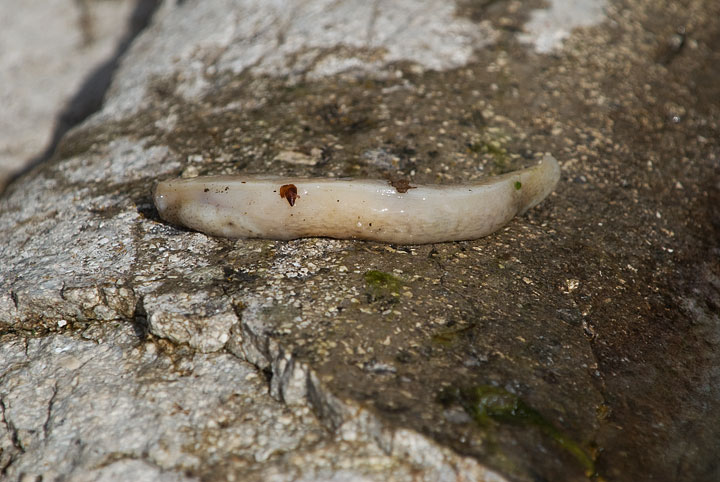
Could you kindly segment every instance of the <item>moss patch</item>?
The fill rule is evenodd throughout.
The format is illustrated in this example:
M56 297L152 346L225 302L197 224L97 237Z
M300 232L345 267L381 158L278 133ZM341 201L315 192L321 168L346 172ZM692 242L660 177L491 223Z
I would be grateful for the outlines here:
M502 388L488 385L480 385L472 387L451 390L442 395L445 401L457 401L477 424L483 427L488 427L493 422L506 423L538 430L555 441L561 448L569 453L582 465L586 476L596 478L598 477L593 459L587 453L579 444L544 417L540 412L529 405L516 395Z

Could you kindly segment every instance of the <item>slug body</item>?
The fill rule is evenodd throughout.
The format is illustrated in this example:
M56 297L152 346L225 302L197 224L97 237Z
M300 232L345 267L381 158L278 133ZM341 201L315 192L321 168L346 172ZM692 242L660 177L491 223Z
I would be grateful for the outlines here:
M466 184L454 185L411 185L403 181L403 188L382 180L316 178L291 178L244 176L215 176L159 182L154 191L154 201L160 215L166 221L212 235L234 238L262 238L284 240L305 237L324 237L371 240L401 244L420 244L475 239L492 233L507 223L516 215L536 205L553 191L559 179L560 171L557 161L547 154L539 164L503 175Z

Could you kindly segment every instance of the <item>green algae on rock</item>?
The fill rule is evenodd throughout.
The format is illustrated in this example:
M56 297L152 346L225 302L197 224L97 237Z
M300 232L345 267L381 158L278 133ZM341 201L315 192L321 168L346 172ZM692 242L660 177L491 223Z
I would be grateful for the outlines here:
M471 387L453 388L440 393L440 402L445 403L459 403L470 417L481 427L487 427L493 421L531 428L532 426L556 442L561 448L573 456L582 466L587 477L598 478L594 461L579 444L553 424L538 411L516 395L502 388L489 385L479 385Z

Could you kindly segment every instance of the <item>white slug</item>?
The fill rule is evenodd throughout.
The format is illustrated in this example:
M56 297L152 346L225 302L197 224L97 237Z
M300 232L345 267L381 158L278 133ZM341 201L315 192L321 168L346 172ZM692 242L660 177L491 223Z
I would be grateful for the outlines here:
M549 154L537 165L495 177L460 185L412 185L406 181L392 183L379 180L318 178L290 178L243 176L215 176L159 182L154 191L155 204L162 219L212 235L236 238L252 237L285 240L304 237L324 237L371 240L401 244L420 244L475 239L492 233L507 223L516 215L536 205L553 191L559 179L560 171L557 161Z

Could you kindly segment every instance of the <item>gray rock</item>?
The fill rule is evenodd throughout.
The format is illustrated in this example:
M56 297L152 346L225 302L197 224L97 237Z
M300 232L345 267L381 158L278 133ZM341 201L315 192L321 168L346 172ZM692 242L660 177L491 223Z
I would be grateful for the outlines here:
M180 292L159 295L149 294L143 298L145 310L148 314L147 320L148 330L153 334L159 337L168 339L176 343L185 343L203 352L213 352L222 349L230 338L230 329L239 322L232 306L221 294L204 292L184 293Z
M68 109L73 96L79 90L86 78L112 58L115 50L126 32L133 7L138 2L131 0L100 1L42 0L0 5L0 83L3 87L0 97L4 112L0 116L0 192L11 174L24 168L30 160L40 155L52 139L53 131L63 120L57 119L62 111ZM79 113L67 111L67 115Z
M267 2L259 0L216 0L197 4L166 2L157 13L155 23L134 45L130 57L116 77L113 89L103 111L110 115L135 112L148 104L148 83L151 78L172 75L182 70L175 92L187 100L196 100L214 87L208 77L218 72L249 73L256 75L288 76L306 79L351 72L387 75L382 66L391 62L412 61L421 69L447 69L462 66L470 60L474 49L489 44L496 35L488 22L475 23L454 14L454 4L437 0L426 2L404 0L383 3L321 0Z
M602 22L605 18L604 10L607 6L605 0L577 0L569 1L552 0L548 8L537 9L532 12L530 21L526 25L525 29L527 32L518 37L521 41L533 44L536 51L540 53L549 53L560 48L563 40L569 37L573 30L579 27L586 27L595 25Z
M224 473L241 479L243 473L255 480L289 480L292 476L289 470L308 477L308 473L335 473L327 468L331 463L345 465L347 477L363 476L375 480L371 473L388 470L402 480L409 480L409 471L368 444L357 443L351 448L328 449L329 435L306 409L291 411L268 396L264 382L253 367L228 354L203 355L175 349L170 345L138 341L130 326L111 322L101 330L86 330L82 339L59 335L17 341L4 344L0 379L2 450L4 473L9 480L42 478L47 481L65 477L75 480L189 480L210 475L221 478ZM314 460L320 447L332 455L320 465ZM286 453L302 458L309 472L292 460L286 460Z

